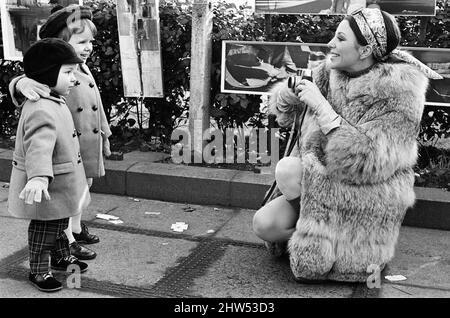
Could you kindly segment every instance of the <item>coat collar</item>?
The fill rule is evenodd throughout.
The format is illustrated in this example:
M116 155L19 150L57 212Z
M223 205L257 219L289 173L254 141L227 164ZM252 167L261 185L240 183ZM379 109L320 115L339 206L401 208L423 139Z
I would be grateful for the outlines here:
M90 76L88 77L92 77L92 74L89 69L85 63L81 63L80 65L79 63L79 71L85 75Z
M58 103L59 104L65 104L66 102L66 98L63 96L57 94L53 92L52 91L48 97L43 97L46 99L48 99Z

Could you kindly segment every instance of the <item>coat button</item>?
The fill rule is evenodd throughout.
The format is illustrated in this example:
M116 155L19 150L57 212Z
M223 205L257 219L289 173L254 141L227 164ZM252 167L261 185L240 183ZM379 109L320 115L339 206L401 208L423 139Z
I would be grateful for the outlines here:
M72 138L74 138L78 135L74 132L72 136L74 137Z
M76 162L79 164L83 161L80 159Z
M96 127L93 131L96 135L99 131Z
M92 110L95 111L99 110L98 109L98 108L95 104L93 107L92 105Z
M17 165L17 161L14 160L13 163L15 165Z
M79 112L83 111L83 108L82 107L78 107L77 110Z
M76 132L77 136L80 136L82 133L78 131Z
M89 87L93 88L94 86L94 84L93 83L89 83Z

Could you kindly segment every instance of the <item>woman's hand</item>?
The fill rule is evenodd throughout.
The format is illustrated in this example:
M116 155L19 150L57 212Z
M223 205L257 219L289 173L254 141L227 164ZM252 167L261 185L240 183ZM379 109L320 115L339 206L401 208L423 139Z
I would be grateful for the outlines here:
M36 101L40 99L42 97L49 97L50 93L50 88L46 85L40 83L32 79L25 77L24 77L17 82L16 87L17 92L21 93L24 97L32 101Z
M315 83L305 79L302 79L299 83L295 88L295 92L301 101L305 103L314 113L314 114L318 114L323 111L323 104L327 101Z
M329 103L326 99L322 94L316 84L308 80L303 79L296 87L296 91L299 90L298 96L300 100L306 104L312 111L316 117L320 128L325 135L329 133L332 130L340 126L341 121L341 117L337 114Z

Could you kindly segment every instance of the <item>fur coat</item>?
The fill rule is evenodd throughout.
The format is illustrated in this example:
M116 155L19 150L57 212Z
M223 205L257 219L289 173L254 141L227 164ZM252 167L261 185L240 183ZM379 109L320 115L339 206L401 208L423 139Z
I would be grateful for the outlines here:
M377 265L381 269L393 258L400 227L406 211L415 201L413 168L417 158L417 139L428 85L428 78L411 64L388 62L375 64L368 72L357 77L351 77L342 72L329 69L327 59L313 70L314 80L335 111L342 117L341 126L326 135L322 133L313 115L307 111L301 130L301 136L291 155L301 158L303 169L300 198L301 206L295 232L288 243L291 269L297 279L363 282L367 280L369 266ZM269 104L270 112L276 115L281 126L291 125L294 112L300 112L305 108L301 103L284 106L279 104L278 91L287 84L281 83L273 89Z

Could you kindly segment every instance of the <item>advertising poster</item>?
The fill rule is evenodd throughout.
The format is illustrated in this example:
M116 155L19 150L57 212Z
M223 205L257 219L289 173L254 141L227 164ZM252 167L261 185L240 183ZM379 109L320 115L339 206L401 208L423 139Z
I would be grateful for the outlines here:
M255 12L263 14L320 14L324 15L329 14L335 15L344 14L349 14L358 9L365 7L376 7L395 15L426 16L434 16L436 8L436 0L298 0L255 0Z
M72 4L82 4L82 0L55 0L51 1L47 0L0 0L1 25L2 33L4 58L7 60L22 60L23 53L38 39L38 32L41 25L43 25L51 13L52 8L58 5L66 6Z
M326 44L310 43L240 41L223 41L222 52L222 67L221 90L224 93L254 94L261 95L267 94L275 84L291 76L295 75L303 69L313 69L316 63L326 58L328 49ZM443 80L430 80L430 85L427 94L427 105L450 106L450 49L411 47L400 48L407 51L423 63L443 76Z

